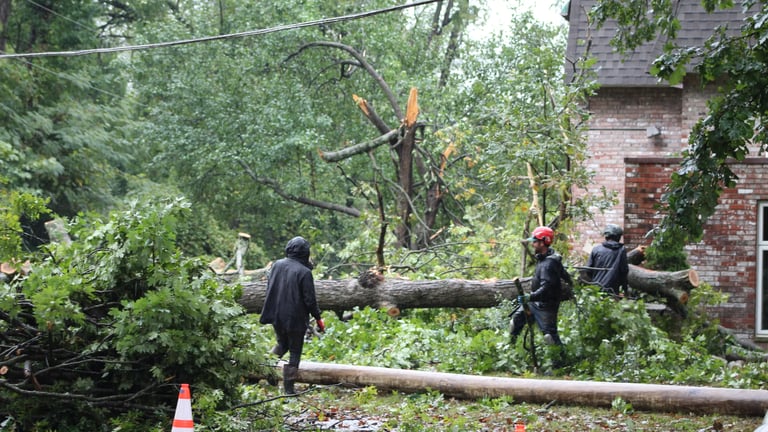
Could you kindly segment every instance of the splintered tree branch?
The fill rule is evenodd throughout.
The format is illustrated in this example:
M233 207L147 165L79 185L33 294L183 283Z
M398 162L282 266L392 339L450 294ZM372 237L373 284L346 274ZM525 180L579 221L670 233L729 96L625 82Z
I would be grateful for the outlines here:
M374 108L367 100L355 94L352 94L353 99L363 113L369 120L380 132L380 133L385 134L391 131L391 128L383 121Z
M327 162L337 162L350 157L367 152L376 148L383 144L390 142L391 139L399 135L402 129L394 129L389 132L370 141L361 143L336 151L325 152L323 151L319 151L321 158Z
M323 47L336 48L346 52L356 59L373 79L374 79L386 96L398 120L402 120L404 116L402 110L397 102L395 95L381 75L368 63L363 55L352 47L341 43L322 41L308 43L300 47L296 55L309 48L314 47Z
M315 207L338 212L355 217L359 217L361 213L358 209L337 204L321 201L299 196L292 195L285 192L275 180L268 178L257 176L250 167L243 161L238 159L237 161L244 169L249 176L257 183L267 186L284 199Z

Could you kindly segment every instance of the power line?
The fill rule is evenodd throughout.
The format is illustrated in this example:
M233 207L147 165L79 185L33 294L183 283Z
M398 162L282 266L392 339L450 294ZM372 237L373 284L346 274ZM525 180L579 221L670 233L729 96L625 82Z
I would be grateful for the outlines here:
M44 52L30 53L0 54L0 59L13 58L51 57L56 56L68 57L102 53L108 53L143 50L222 40L261 35L276 32L358 19L437 2L442 0L421 0L413 3L354 14L347 15L273 27L265 29L254 30L236 33L198 38L139 45L91 49L72 51Z

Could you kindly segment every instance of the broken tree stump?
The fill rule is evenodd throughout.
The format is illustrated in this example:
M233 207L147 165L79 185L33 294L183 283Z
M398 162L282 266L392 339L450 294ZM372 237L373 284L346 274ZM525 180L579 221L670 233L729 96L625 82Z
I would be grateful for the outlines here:
M590 406L610 408L614 400L619 397L631 404L635 409L659 412L674 412L755 416L763 416L768 408L768 391L706 387L565 380L547 380L466 375L447 373L321 363L302 361L297 380L304 383L327 385L339 384L362 387L373 386L382 391L396 390L406 393L419 393L431 390L453 398L464 399L496 398L510 395L515 402L523 402L535 404L547 404L553 401L565 405Z

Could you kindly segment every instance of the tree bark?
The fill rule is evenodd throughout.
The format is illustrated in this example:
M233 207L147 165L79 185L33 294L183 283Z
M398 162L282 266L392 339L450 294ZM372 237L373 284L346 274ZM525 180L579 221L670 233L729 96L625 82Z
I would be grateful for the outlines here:
M394 129L370 141L358 144L335 151L327 151L329 152L320 151L320 157L327 162L337 162L358 154L364 153L374 149L385 143L390 143L392 140L397 138L400 133L400 129Z
M396 390L407 393L418 393L430 390L439 392L449 397L464 399L497 398L503 396L511 396L515 402L524 402L534 404L548 404L554 401L567 405L590 406L610 408L617 396L632 404L634 409L651 411L754 416L763 416L768 408L768 391L686 386L561 380L545 380L466 375L435 372L392 369L376 367L329 364L302 361L297 380L306 383L326 385L342 384L361 387L374 386L380 390Z
M652 295L659 295L671 300L681 305L685 305L688 300L690 291L699 285L699 280L698 275L695 270L690 269L673 272L656 271L630 264L628 277L630 287Z
M318 303L323 310L340 312L368 306L377 308L400 309L425 308L486 308L498 306L502 299L515 299L516 289L513 280L474 280L452 279L415 281L395 278L385 278L380 275L372 276L369 272L356 279L332 280L315 280ZM677 305L685 305L688 299L688 291L698 285L698 276L694 270L671 272L654 271L630 265L629 282L631 287L653 295L660 295L672 300ZM266 292L266 279L242 282L243 290L242 297L237 301L250 313L260 313ZM519 278L525 291L531 293L531 277Z
M516 289L513 280L491 280L479 281L456 279L416 281L392 278L374 280L362 277L358 279L332 280L316 280L315 284L318 303L322 310L340 312L368 306L378 308L386 308L397 314L395 309L428 308L485 308L498 306L501 299L512 299L516 297ZM260 313L262 308L266 291L266 280L242 283L243 293L238 302L250 313ZM530 278L520 278L526 292L530 292Z

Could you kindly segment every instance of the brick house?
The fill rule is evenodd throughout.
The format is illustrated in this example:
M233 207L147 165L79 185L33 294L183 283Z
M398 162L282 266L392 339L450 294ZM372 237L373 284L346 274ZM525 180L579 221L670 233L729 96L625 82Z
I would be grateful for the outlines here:
M686 146L691 128L706 112L706 102L713 89L702 89L695 75L689 74L681 85L673 86L659 81L648 73L651 63L661 52L663 41L643 45L625 60L608 45L616 27L608 23L601 29L588 29L586 14L594 0L572 0L562 13L569 23L567 57L569 62L583 54L586 45L578 42L591 36L591 52L597 61L595 68L600 88L588 103L592 115L588 128L589 168L597 173L589 191L576 193L598 193L603 187L618 194L618 204L603 215L596 212L594 220L580 226L577 249L587 251L602 239L601 230L606 223L617 223L625 228L624 241L628 248L650 244L646 234L660 221L653 204L657 204L672 172L679 167L680 153ZM724 326L735 330L739 338L768 343L768 160L753 153L745 161L732 164L732 168L739 178L736 187L723 192L715 215L707 221L702 242L686 247L689 263L698 273L701 280L730 295L730 301L710 312ZM708 14L704 12L698 0L680 0L677 13L682 25L678 40L682 44L701 44L719 24L732 23L729 27L737 31L743 18L739 8Z

